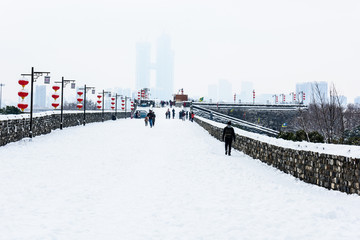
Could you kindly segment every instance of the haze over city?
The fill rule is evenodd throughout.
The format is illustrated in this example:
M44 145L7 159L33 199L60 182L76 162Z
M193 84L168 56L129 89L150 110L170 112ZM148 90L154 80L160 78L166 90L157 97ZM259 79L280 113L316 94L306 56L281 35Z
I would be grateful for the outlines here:
M151 58L155 63L156 55L156 45L158 38L164 34L171 38L171 48L174 52L173 93L182 88L191 97L207 96L209 85L218 84L222 78L231 83L233 93L241 93L242 82L251 82L257 94L288 94L295 90L296 84L302 82L323 81L334 84L339 93L348 97L348 102L353 102L354 98L359 96L360 34L357 30L360 22L360 1L347 1L264 1L202 1L198 0L170 1L161 0L117 1L113 0L97 1L71 1L51 2L43 0L28 1L22 0L17 1L3 0L0 4L0 27L1 31L0 58L1 74L0 83L5 84L2 91L3 104L15 104L18 100L17 92L21 87L16 83L22 73L29 73L32 67L39 71L49 71L53 81L59 81L62 76L71 79L76 79L79 85L88 84L98 89L127 88L136 89L136 43L148 41L151 45Z

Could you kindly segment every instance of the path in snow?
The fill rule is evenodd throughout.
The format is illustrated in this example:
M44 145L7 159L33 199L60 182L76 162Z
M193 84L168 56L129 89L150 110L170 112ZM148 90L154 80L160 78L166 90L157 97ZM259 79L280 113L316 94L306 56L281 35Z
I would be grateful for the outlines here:
M213 138L197 124L176 119L165 120L164 109L156 109L157 119L155 128L145 128L143 120L131 119L97 123L55 131L48 135L36 137L32 141L24 140L0 148L0 239L87 239L147 239L294 239L360 239L360 197L328 190L301 182L290 176L236 151L230 157L224 155L223 143Z

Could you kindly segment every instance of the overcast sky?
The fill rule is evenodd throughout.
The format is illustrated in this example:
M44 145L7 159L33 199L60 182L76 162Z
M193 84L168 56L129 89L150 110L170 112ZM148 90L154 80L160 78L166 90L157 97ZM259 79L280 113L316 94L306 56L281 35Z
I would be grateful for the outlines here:
M3 90L4 98L17 100L17 92L20 88L17 82L21 73L30 72L32 66L38 71L51 71L52 79L60 80L61 76L78 80L79 84L93 85L99 89L116 87L135 88L135 44L139 41L148 41L152 43L154 55L157 38L163 33L170 34L175 55L175 89L183 88L187 94L199 96L207 94L207 85L217 83L219 79L227 79L233 84L233 92L240 92L241 81L252 81L257 93L289 93L294 90L296 82L317 81L327 81L334 84L340 93L349 97L350 102L356 96L360 96L360 1L356 0L333 1L329 0L245 0L118 0L63 0L59 1L43 0L0 0L0 67L1 71L0 82L6 84Z

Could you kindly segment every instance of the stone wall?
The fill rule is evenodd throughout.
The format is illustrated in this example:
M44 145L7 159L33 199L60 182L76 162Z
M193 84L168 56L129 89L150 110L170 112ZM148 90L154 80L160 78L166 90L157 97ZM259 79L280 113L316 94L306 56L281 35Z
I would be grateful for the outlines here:
M318 152L305 151L283 148L236 134L236 141L233 145L234 148L243 152L253 158L258 159L263 162L295 177L305 182L317 185L328 189L337 190L343 192L360 194L360 158L351 158L326 154L316 153ZM214 137L221 140L222 136L222 129L212 125L199 119L195 118L196 122L210 133Z
M30 120L27 116L26 117L20 118L0 121L0 146L2 146L12 142L18 141L24 138L29 137L29 124ZM60 128L60 114L54 113L55 114L46 115L38 117L33 117L33 136L36 136L49 133L53 130ZM83 120L84 116L82 111L77 113L63 113L63 127L69 127L81 125L83 124ZM98 122L102 121L102 112L90 112L86 114L86 123ZM111 120L115 112L104 112L104 121ZM125 113L123 112L118 112L116 118L125 118ZM130 112L126 113L127 117L130 117Z

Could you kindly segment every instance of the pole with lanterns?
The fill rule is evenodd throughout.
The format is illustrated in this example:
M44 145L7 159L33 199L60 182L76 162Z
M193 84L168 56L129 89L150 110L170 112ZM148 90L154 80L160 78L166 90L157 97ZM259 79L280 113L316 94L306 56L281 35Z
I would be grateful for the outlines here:
M0 83L0 110L2 107L2 87L6 86L4 85L6 84Z
M95 87L87 87L85 83L84 88L80 88L78 89L83 90L84 95L83 104L83 126L87 125L86 124L86 95L89 90L92 90L93 95L95 93L94 90L95 92Z
M34 67L31 68L31 73L29 74L21 74L22 77L26 76L30 76L31 78L30 83L30 120L29 133L29 137L32 138L33 136L33 131L32 133L33 125L33 93L34 83L39 77L44 75L45 73L46 75L44 81L45 84L49 84L50 82L50 75L49 77L50 72L36 72L34 71ZM23 103L19 103L18 106L23 112L28 106L28 105ZM20 81L19 79L19 84L23 86L23 87L29 83L27 80L22 79ZM19 91L19 95L20 97L20 93Z
M103 89L102 94L102 122L104 122L104 107L105 105L104 106L105 102L105 94L110 94L112 93L108 91L104 91Z
M74 89L75 87L75 80L70 80L64 79L64 77L63 76L61 82L54 82L57 83L61 83L61 106L60 123L60 128L62 131L63 127L63 116L64 94L64 90L65 86L69 83L71 83L71 89ZM59 87L55 85L53 88L55 91L56 92L59 88ZM53 107L57 108L57 105L53 103Z

